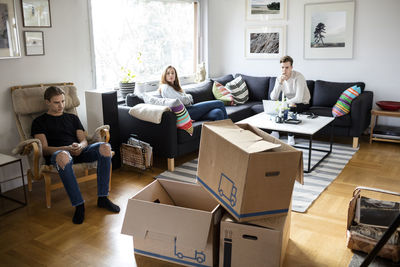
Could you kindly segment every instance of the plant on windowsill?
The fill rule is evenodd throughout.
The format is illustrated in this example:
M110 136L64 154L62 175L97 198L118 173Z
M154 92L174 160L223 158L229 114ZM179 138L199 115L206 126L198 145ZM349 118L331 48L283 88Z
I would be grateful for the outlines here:
M121 69L121 79L119 83L119 86L122 97L126 98L125 97L128 93L133 93L135 88L135 82L136 74L134 74L132 70L126 67L122 66ZM136 59L138 64L142 64L141 56L141 52L139 52Z
M136 75L129 69L125 67L121 67L122 76L120 81L119 84L120 91L122 96L125 97L127 94L132 93L134 92L135 84L135 79Z

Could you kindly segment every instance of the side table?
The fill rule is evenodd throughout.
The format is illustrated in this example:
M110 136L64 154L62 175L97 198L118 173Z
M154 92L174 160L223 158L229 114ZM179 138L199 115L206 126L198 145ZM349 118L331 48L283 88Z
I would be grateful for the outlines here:
M371 111L371 125L370 138L369 142L371 145L372 141L378 141L391 142L400 143L400 140L398 139L391 139L390 137L386 138L376 137L373 136L374 132L374 129L378 121L378 117L380 116L395 117L400 117L400 112L398 111L389 111L373 109Z
M21 159L11 156L0 153L0 168L10 164L17 163L19 162L20 166L22 182L25 202L23 202L17 199L12 198L8 196L3 195L1 191L1 184L12 180L17 179L18 178L14 178L3 181L0 182L0 197L3 198L7 199L14 202L21 204L21 206L19 206L10 210L4 212L0 214L0 216L4 215L17 209L27 205L27 199L25 185L23 170L22 163Z

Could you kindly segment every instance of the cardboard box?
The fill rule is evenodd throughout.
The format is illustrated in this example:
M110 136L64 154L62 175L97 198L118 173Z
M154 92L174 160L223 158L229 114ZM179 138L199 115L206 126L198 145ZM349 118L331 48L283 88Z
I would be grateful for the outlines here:
M160 179L157 179L128 200L127 208L121 233L133 236L135 253L189 266L216 266L218 258L219 225L223 210L215 199L199 185Z
M302 152L274 138L257 128L246 124L234 124L229 120L222 121L208 122L203 124L200 145L197 175L198 182L217 199L220 204L237 220L241 222L279 215L284 215L288 212L295 179L303 183L303 163Z
M224 216L221 222L220 249L220 266L228 267L257 266L282 266L286 251L286 249L290 235L290 227L291 215L290 211L287 215L274 217L245 223L236 222L231 216Z

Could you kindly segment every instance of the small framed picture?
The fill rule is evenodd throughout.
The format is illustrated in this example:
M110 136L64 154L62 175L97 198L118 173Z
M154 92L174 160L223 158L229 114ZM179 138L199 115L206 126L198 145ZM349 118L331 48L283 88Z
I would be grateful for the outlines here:
M246 0L246 20L260 20L264 21L269 20L285 20L286 16L286 0Z
M25 50L26 56L30 56L43 55L45 54L44 49L44 36L42 31L24 31L25 45Z
M263 27L249 27L246 29L245 44L246 49L245 53L245 57L249 59L274 59L282 57L285 52L286 26L267 26Z
M23 27L51 27L51 22L50 5L49 0L21 0L23 19Z

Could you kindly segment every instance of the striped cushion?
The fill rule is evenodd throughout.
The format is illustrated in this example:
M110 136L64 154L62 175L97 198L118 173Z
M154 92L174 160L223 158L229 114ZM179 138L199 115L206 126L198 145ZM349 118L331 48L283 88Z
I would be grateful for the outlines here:
M231 93L233 97L235 104L243 104L248 101L249 97L249 94L247 86L242 76L239 76L233 80L225 85L225 86Z
M193 135L193 130L192 121L189 114L187 110L180 100L178 99L177 99L168 104L170 108L176 115L177 119L176 124L178 129L180 129L184 130L190 134L191 135Z
M212 90L214 97L218 100L222 100L225 105L230 106L235 105L231 92L220 83L216 81L215 80L213 86Z
M361 93L361 89L358 85L354 85L343 92L339 98L337 102L332 109L332 115L335 117L339 117L347 114L350 112L351 102Z

